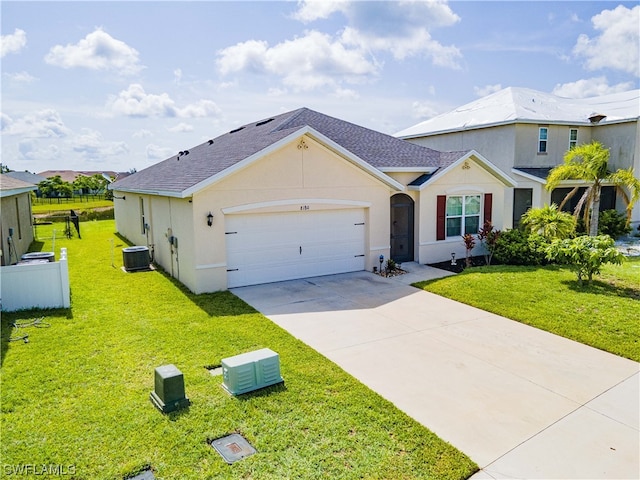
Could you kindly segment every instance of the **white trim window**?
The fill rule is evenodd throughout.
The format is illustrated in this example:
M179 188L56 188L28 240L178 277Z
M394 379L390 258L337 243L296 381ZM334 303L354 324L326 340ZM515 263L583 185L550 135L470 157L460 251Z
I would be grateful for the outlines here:
M481 206L481 195L448 196L446 202L446 236L449 237L461 236L468 233L473 234L477 234L480 229L480 219L482 210Z
M540 127L539 129L538 148L538 153L547 153L548 130L548 128L546 127Z
M578 134L578 129L576 128L571 128L569 132L569 151L577 146Z

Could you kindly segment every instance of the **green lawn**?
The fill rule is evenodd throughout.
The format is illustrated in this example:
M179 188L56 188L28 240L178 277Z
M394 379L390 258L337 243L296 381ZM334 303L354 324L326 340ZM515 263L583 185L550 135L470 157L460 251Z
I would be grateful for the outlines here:
M82 223L82 239L57 238L55 248L68 247L72 300L72 309L2 314L1 458L3 466L27 464L72 466L77 479L123 479L150 465L158 479L254 478L259 479L365 478L370 479L465 479L478 469L472 461L300 341L291 336L229 292L194 296L160 272L125 273L121 270L123 241L114 234L114 221L97 221ZM218 365L223 358L266 347L279 353L285 385L233 398L221 388L222 377L213 377L204 366ZM155 366L174 363L184 373L187 395L193 404L188 409L163 416L149 401ZM256 448L259 453L228 466L207 442L233 432L241 432ZM51 327L18 329L29 334L30 343L7 341L16 331L10 324L40 317ZM37 248L46 251L52 249L48 239Z
M575 272L555 266L541 267L522 267L502 266L476 267L466 270L461 274L433 281L415 284L420 288L533 326L633 360L640 361L640 257L631 257L620 266L608 265L603 268L602 276L594 277L593 285L578 286Z
M56 198L49 202L49 199L38 199L32 203L32 213L35 215L54 215L60 213L68 214L69 210L73 210L77 213L98 208L113 208L113 201L97 198L93 199L90 197L77 197L71 201L65 201L68 199L60 199L59 204Z

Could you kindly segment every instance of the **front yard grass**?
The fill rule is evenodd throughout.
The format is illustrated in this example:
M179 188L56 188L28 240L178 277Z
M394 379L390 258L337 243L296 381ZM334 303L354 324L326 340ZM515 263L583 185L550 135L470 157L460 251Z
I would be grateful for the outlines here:
M31 311L2 314L1 458L5 475L8 467L61 465L77 479L123 479L151 466L157 479L294 479L345 478L392 479L465 479L478 469L471 460L307 346L297 340L229 292L193 295L159 271L128 273L121 271L123 241L114 234L114 221L83 222L82 239L56 239L56 256L64 245L68 250L73 307L68 310ZM234 398L221 389L222 377L213 377L205 367L219 364L222 358L266 347L279 353L285 384ZM186 393L193 404L187 409L163 416L149 401L155 367L173 363L184 373ZM259 453L228 466L208 442L232 432L242 433ZM51 326L47 328L14 329L11 324L41 317ZM11 335L29 333L29 343L7 341ZM51 239L37 245L38 250L51 250Z
M636 361L640 361L640 257L629 257L621 266L607 265L602 269L602 275L594 277L593 285L578 286L576 274L568 269L555 266L539 267L492 266L471 268L458 275L416 284L420 288L500 315Z

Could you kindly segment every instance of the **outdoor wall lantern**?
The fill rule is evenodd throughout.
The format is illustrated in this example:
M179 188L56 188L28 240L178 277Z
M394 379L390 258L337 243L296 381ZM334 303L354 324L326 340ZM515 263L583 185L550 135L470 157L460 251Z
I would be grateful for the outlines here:
M451 265L457 265L455 257L455 253L452 252L451 255Z
M213 219L214 217L212 213L210 211L207 216L207 224L210 228L211 227L213 223Z

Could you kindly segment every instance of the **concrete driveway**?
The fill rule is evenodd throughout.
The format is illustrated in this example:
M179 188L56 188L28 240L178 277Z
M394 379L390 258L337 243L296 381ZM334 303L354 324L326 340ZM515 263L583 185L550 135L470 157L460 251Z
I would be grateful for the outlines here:
M415 264L402 264L410 273L395 278L383 278L367 271L232 289L234 293L293 335L306 343L473 459L482 469L472 479L508 478L549 479L640 478L640 364L412 287L410 282L447 275L440 270Z

